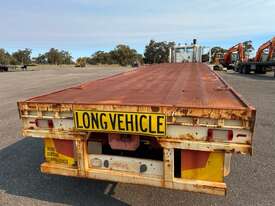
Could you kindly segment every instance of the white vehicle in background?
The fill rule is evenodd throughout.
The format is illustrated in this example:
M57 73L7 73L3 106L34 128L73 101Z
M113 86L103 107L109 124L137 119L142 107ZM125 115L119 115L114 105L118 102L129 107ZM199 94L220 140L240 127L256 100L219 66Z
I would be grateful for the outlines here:
M209 48L204 46L198 45L196 39L193 39L193 43L190 45L185 44L183 45L178 45L170 48L169 53L169 62L172 63L180 63L189 62L200 63L209 61L209 56L211 56Z

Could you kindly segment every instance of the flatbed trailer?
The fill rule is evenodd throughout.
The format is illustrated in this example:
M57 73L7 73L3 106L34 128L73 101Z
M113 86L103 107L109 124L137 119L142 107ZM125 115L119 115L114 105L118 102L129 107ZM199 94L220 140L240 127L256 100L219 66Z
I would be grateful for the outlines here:
M18 102L18 107L23 126L22 131L24 137L35 137L44 139L45 147L45 161L41 165L41 171L45 173L146 185L220 195L226 195L226 185L223 178L229 174L231 154L235 153L252 155L252 138L255 120L255 109L251 106L239 95L216 73L205 64L197 63L183 63L181 64L161 64L141 67L132 71L105 78Z

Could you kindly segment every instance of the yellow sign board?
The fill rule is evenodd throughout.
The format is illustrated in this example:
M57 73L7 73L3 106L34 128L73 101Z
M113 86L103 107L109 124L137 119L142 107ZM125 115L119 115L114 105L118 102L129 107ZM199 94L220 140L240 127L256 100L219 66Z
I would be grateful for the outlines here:
M53 139L46 139L48 138L44 139L45 144L44 151L46 161L51 162L57 163L60 164L64 164L70 166L76 165L75 164L76 162L74 158L69 156L65 154L63 154L59 151L57 149L55 144L55 140ZM64 145L63 146L64 148Z
M166 116L162 114L152 113L142 113L114 112L92 111L74 111L74 122L75 128L79 130L99 132L122 133L127 133L148 135L159 136L166 136Z

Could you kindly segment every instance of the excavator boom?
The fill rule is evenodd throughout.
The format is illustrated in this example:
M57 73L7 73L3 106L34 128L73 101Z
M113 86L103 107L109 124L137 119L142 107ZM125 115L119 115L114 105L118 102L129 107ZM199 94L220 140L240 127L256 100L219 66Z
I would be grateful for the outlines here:
M228 50L224 55L224 61L226 65L228 65L232 63L231 56L232 53L234 52L238 52L239 56L239 60L242 62L243 62L245 58L244 49L243 43L240 43L234 46L229 49Z
M265 49L269 49L267 61L270 61L272 58L275 48L275 37L272 38L272 39L268 41L261 45L257 51L255 59L256 62L259 62L261 59Z

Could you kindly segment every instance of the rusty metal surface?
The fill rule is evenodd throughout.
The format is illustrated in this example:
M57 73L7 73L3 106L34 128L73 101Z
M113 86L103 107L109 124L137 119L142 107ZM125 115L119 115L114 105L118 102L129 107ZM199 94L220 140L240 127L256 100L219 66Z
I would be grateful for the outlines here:
M247 109L248 107L240 97L215 73L211 71L207 65L196 63L186 63L182 64L162 64L143 67L139 69L95 81L85 83L79 86L74 87L29 99L25 102L39 103L76 104L89 104L112 105L134 105L157 106L172 106L179 107L229 109Z
M62 175L66 176L81 177L89 178L93 179L104 180L134 184L147 185L157 187L162 187L172 189L182 190L210 194L214 195L225 196L227 188L225 183L214 182L195 180L191 180L175 178L174 179L173 183L169 184L165 184L165 181L155 178L146 177L142 177L137 175L129 174L125 174L120 172L95 169L88 170L85 174L81 175L77 169L65 167L61 165L44 162L40 165L41 172L49 174Z

